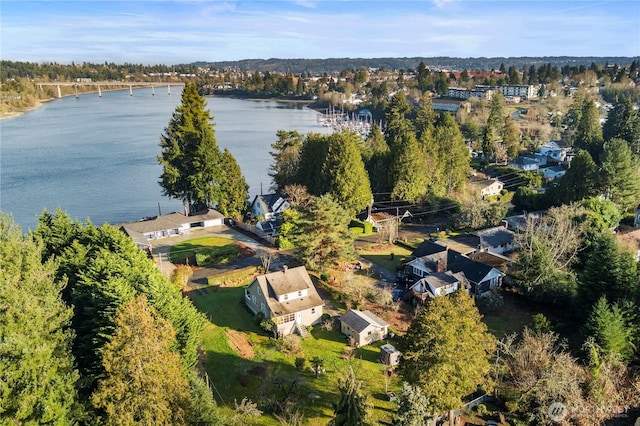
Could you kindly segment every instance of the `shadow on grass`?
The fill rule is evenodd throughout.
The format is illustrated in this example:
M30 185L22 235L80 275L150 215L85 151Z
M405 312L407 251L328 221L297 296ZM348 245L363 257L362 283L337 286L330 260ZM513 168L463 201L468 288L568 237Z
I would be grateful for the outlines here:
M204 289L192 291L188 293L189 297L198 310L204 313L207 318L214 324L218 326L240 331L248 331L260 334L264 333L262 329L255 323L254 317L250 311L246 308L243 302L244 298L244 287L227 287L211 286Z

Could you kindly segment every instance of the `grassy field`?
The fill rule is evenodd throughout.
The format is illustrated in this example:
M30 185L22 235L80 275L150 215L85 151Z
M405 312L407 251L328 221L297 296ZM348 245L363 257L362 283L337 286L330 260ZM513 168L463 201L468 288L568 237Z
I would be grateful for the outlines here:
M409 249L393 244L371 244L371 245L358 249L358 254L376 264L394 273L401 265L402 261L409 257L412 253Z
M483 321L487 326L490 332L499 339L507 335L521 332L525 326L531 326L533 315L539 312L528 305L523 296L507 292L501 292L504 298L504 306L494 311L487 311L481 310L483 317Z
M260 401L260 395L266 392L275 396L282 390L276 386L268 387L275 377L287 380L297 380L306 420L305 424L325 425L332 416L332 402L337 401L339 396L337 388L338 379L349 366L353 368L359 380L363 380L364 390L369 395L373 408L372 412L375 422L388 420L395 407L395 403L387 401L385 394L385 378L382 365L378 361L379 347L383 342L357 349L355 357L350 360L343 359L342 354L346 347L345 338L338 329L326 330L319 326L314 327L310 337L301 342L302 353L294 355L285 355L279 349L280 342L269 338L255 323L252 316L241 304L244 293L243 287L214 287L192 292L190 296L196 307L210 319L204 333L204 346L207 356L205 364L211 382L215 387L216 398L227 414L231 414L235 399L238 403L245 396L256 402ZM303 357L310 360L317 356L323 359L326 373L315 378L308 365L303 373L295 369L295 357ZM228 332L238 329L254 351L251 358L242 358L230 342ZM263 415L256 424L276 425L281 423L270 415ZM389 389L397 392L400 386L396 377L388 383Z
M170 258L171 262L178 263L184 261L186 258L193 257L197 251L211 247L220 247L233 244L235 242L231 239L212 236L195 238L180 242L172 246L170 252Z

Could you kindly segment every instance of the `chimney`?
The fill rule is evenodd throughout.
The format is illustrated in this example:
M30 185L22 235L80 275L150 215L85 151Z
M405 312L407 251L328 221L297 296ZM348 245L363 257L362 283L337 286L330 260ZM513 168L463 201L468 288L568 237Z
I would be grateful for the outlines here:
M283 265L283 273L287 274L286 273L288 269L288 266L287 265Z
M444 260L442 259L438 259L436 265L436 272L439 273L444 272Z

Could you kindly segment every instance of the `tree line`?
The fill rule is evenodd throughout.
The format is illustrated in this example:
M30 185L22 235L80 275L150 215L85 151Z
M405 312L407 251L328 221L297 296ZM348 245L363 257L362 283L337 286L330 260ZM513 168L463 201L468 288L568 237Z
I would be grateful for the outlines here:
M198 362L204 318L168 281L131 239L110 225L97 226L73 221L63 212L45 212L39 218L37 228L26 236L7 214L0 215L0 327L2 338L0 345L0 418L4 424L203 424L222 424L210 390L204 384Z

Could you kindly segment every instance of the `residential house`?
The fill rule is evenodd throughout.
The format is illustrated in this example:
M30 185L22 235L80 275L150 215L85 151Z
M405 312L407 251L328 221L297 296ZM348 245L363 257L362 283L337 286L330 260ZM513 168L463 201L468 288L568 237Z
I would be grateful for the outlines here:
M526 171L537 171L541 167L547 165L547 156L535 153L537 154L529 154L520 156L510 162L508 166L519 169Z
M224 216L218 211L211 209L196 214L187 216L182 213L175 212L168 214L145 219L140 221L114 225L127 235L134 239L139 246L146 240L146 241L183 234L187 230L194 228L218 226L224 225Z
M463 272L455 273L455 274L450 271L441 271L425 276L413 284L405 294L403 298L407 301L413 301L423 305L427 302L438 297L445 296L462 289L469 290L470 285ZM443 263L440 263L441 269L443 269Z
M567 160L567 156L571 149L566 147L562 147L555 141L551 141L540 147L538 151L541 155L545 155L551 159L559 162L563 162Z
M251 215L255 218L262 218L262 220L268 221L276 218L289 208L290 204L286 195L279 193L271 193L273 194L256 195L250 207Z
M419 280L429 275L448 271L455 275L456 274L462 272L470 284L470 293L477 296L497 287L500 285L502 278L505 274L497 269L485 264L472 260L467 256L449 247L444 246L444 250L438 251L432 246L433 254L418 257L404 265L408 272L417 280Z
M273 236L277 235L277 219L281 217L284 211L291 207L286 195L278 193L271 193L273 194L257 195L251 204L250 209L252 217L258 219L256 226L258 229L266 234Z
M432 106L435 111L444 111L448 112L455 113L461 108L465 111L470 111L470 103L463 100L445 99L440 98L436 98L432 100Z
M490 178L472 177L470 181L471 185L478 189L479 194L483 197L487 196L487 197L499 195L503 188L504 188L504 184L499 180Z
M553 167L549 167L541 169L543 173L545 180L550 181L554 180L565 175L567 170L565 167L561 166L551 166Z
M304 266L300 267L292 268L283 267L283 270L258 276L245 289L245 301L250 310L255 314L262 314L266 318L272 319L276 327L279 337L297 332L305 337L306 327L320 322L322 317L324 302L320 297Z
M364 311L360 311L351 309L340 317L341 328L341 332L350 338L357 347L363 346L383 339L388 333L389 324L368 310Z
M437 241L438 244L451 248L460 253L467 255L474 253L487 252L500 255L513 250L516 248L515 239L515 233L506 227L507 221L504 226L499 226L478 230L468 233L461 234Z

